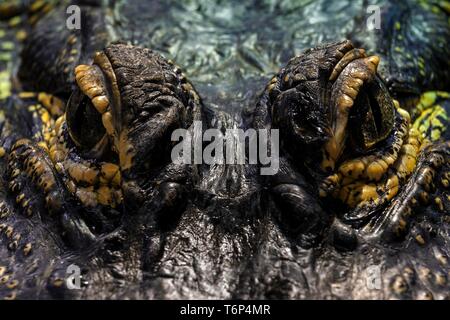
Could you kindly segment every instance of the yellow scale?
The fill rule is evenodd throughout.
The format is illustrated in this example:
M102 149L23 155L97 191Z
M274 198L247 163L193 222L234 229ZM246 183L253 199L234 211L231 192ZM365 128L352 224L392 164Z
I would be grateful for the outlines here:
M417 116L414 122L413 127L421 133L423 137L433 142L439 140L443 134L447 130L448 118L448 114L442 104L446 99L448 104L450 101L450 93L441 91L430 91L421 95L420 100L414 112Z
M10 32L4 28L4 24L0 24L0 101L8 98L11 94L11 81L12 59L12 54L14 47L14 43L7 40Z
M59 0L37 0L31 1L25 11L21 10L24 0L0 0L0 102L9 97L14 89L12 78L12 71L13 67L16 63L22 42L26 39L27 35L26 29L38 21L41 17L52 9Z

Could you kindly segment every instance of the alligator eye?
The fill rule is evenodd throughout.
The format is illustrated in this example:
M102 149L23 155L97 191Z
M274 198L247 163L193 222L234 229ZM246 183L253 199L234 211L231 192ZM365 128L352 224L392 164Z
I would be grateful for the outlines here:
M85 151L89 151L93 149L107 137L105 128L102 124L102 116L93 105L90 98L85 96L78 88L72 95L69 101L66 113L66 119L70 136L75 144Z
M367 150L386 138L392 130L394 122L395 108L393 102L388 93L387 89L379 77L377 76L370 82L366 83L360 91L355 101L355 105L351 110L349 117L349 124L351 141L356 149L359 151Z

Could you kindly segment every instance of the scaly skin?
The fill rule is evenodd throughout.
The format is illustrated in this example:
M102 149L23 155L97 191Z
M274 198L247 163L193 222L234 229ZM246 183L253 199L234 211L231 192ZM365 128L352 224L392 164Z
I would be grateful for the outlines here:
M0 166L0 298L113 298L259 298L408 299L449 298L449 195L450 167L447 123L449 78L448 41L448 1L427 4L411 1L401 4L382 1L382 30L369 31L365 28L366 8L362 2L351 1L325 5L325 1L270 3L171 3L152 1L117 1L105 7L97 1L81 1L82 30L67 30L64 0L53 11L40 4L30 8L18 4L0 7L0 19L18 18L21 34L10 28L5 33L12 45L0 89L2 103ZM178 165L170 160L170 134L177 128L190 129L194 120L203 122L203 128L280 129L280 169L276 175L262 177L253 165ZM82 268L83 289L70 291L65 284L66 270L72 263ZM375 265L380 269L380 286L374 289L367 282Z

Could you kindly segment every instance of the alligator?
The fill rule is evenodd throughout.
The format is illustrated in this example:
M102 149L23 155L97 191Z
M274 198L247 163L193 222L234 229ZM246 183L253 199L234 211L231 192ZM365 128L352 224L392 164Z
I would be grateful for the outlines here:
M447 126L450 103L449 1L307 1L176 1L138 0L22 1L0 2L0 147L0 298L8 299L449 299L450 213L450 147ZM271 147L278 147L277 171L261 174L267 163L213 163L173 161L172 153L177 144L172 135L178 128L189 134L188 146L198 143L207 150L205 139L208 128L219 134L214 139L222 142L227 130L267 132ZM250 144L225 154L233 160L239 152L251 150ZM68 25L79 14L79 28ZM367 23L379 18L379 26Z

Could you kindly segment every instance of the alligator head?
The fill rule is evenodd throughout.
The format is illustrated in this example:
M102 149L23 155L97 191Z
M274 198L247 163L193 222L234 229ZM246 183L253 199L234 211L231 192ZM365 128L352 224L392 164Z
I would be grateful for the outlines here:
M279 128L283 161L281 173L270 178L276 201L285 209L286 215L295 216L300 225L326 225L322 207L328 212L328 217L336 215L339 221L371 236L378 235L388 229L404 229L407 223L399 216L411 214L411 206L389 210L394 200L403 191L413 198L425 193L423 188L429 190L436 172L444 161L443 155L425 152L435 163L434 169L428 164L419 165L421 152L425 145L420 133L411 126L409 113L400 107L399 103L391 97L382 79L377 73L377 67L380 60L378 56L368 56L363 49L354 48L350 40L311 49L292 59L271 81L261 99L255 121L256 126ZM421 187L402 188L414 173L414 183ZM298 203L313 202L312 198L320 198L320 207Z

